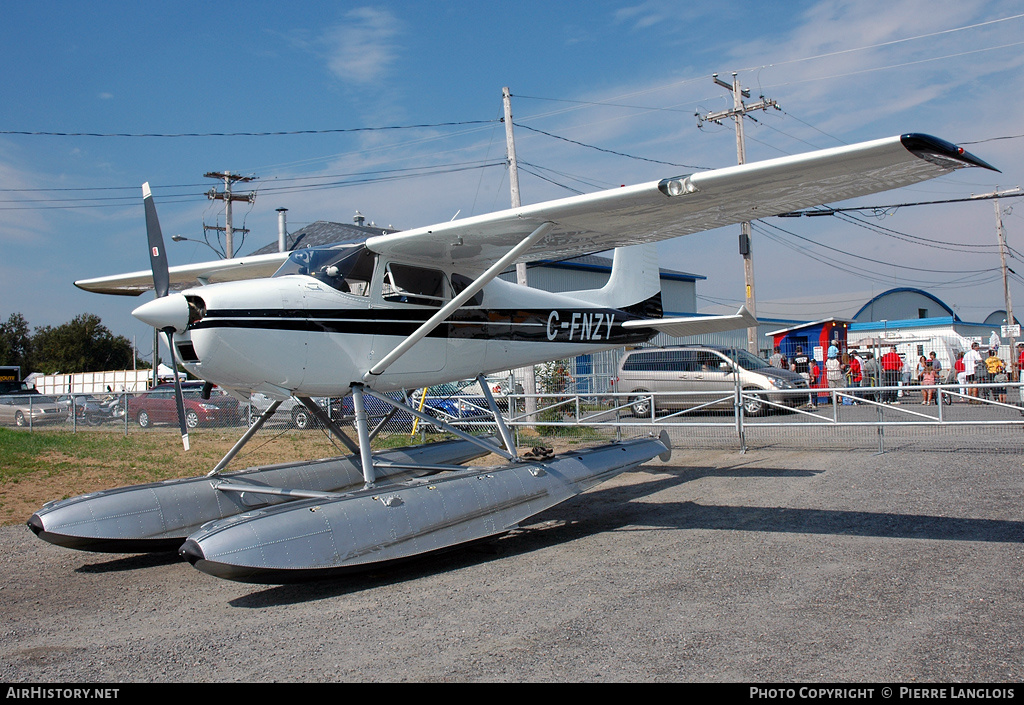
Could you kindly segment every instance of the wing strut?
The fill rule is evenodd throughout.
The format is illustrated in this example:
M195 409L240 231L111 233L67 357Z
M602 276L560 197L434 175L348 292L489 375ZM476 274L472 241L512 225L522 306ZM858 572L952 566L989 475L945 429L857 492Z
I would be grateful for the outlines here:
M418 342L427 335L504 270L539 239L543 237L555 226L551 221L543 223L515 246L448 303L443 306L429 319L366 373L363 377L363 381L369 384Z

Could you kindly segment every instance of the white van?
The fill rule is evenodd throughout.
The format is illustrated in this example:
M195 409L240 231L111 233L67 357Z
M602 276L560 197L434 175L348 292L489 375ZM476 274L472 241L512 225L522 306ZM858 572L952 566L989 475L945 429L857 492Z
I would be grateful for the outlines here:
M744 392L766 392L766 394L751 394L744 397L744 410L749 415L763 414L770 408L764 401L795 407L808 403L808 396L792 390L808 390L807 381L798 373L773 367L766 361L742 349L717 346L694 346L641 348L626 352L619 363L617 391L637 396L629 398L635 416L650 416L652 398L655 412L665 409L680 409L706 404L721 408L732 408L737 379ZM666 394L671 392L687 392L677 396ZM641 395L654 392L653 397Z

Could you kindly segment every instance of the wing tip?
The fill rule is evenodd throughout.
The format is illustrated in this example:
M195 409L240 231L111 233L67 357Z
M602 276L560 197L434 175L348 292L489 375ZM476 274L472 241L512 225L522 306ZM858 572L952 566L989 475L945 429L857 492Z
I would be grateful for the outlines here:
M921 133L907 133L900 136L900 141L906 149L918 157L948 168L959 168L967 166L974 166L1001 173L998 169L958 146L934 136Z

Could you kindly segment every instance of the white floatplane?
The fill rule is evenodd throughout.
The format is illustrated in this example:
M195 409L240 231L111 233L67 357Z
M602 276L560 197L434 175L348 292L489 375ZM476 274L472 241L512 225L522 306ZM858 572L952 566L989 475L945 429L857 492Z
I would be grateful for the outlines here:
M495 418L501 443L448 427L461 440L383 454L371 453L366 394L436 424L413 406L396 401L394 392L452 381L649 340L659 332L682 336L743 328L757 323L744 308L731 316L662 318L656 241L913 184L965 167L993 168L960 148L928 135L908 135L670 178L369 238L364 244L331 246L169 268L149 186L143 187L152 269L76 282L80 288L101 293L136 295L153 288L158 296L132 314L164 333L173 353L188 371L244 399L256 391L277 399L206 477L104 492L47 504L28 523L41 538L63 546L105 551L177 548L198 570L234 580L277 583L361 569L503 534L528 518L615 475L670 452L668 437L639 439L540 459L521 458L486 384L481 384ZM312 463L225 472L233 455L289 396L295 398L350 448L352 455L320 466ZM604 288L553 294L506 282L496 277L516 262L578 255L615 248L611 279ZM356 440L352 442L311 397L351 395L354 401ZM484 468L460 465L487 451L505 456L506 465ZM188 430L182 422L182 440L188 448Z

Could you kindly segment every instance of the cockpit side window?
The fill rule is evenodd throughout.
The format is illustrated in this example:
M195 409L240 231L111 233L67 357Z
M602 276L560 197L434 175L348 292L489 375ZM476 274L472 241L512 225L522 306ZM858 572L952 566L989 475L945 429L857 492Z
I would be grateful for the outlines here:
M396 303L406 303L439 307L446 301L445 276L443 271L395 263L389 263L383 284L382 295L385 301Z
M295 251L274 275L276 277L298 274L312 277L340 291L360 296L368 296L375 260L374 254L362 246L339 248L308 248Z
M339 290L359 296L368 296L375 263L375 256L369 251L364 248L359 249L333 262L325 263L313 276Z

